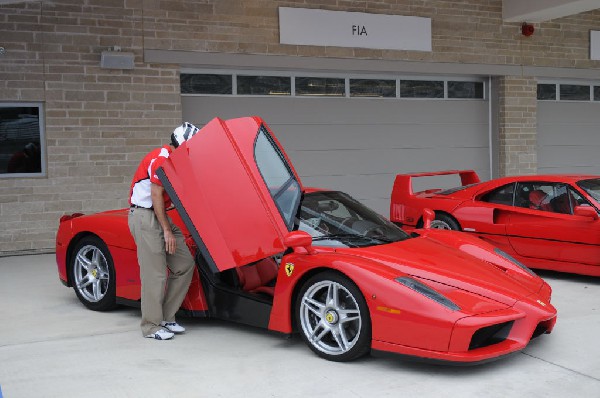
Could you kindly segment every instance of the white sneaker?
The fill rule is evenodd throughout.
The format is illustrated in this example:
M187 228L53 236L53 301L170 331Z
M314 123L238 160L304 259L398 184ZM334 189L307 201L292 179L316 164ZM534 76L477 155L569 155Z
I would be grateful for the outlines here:
M165 329L159 329L159 330L153 333L149 334L144 337L148 338L152 338L158 340L168 340L173 338L175 334Z
M168 322L165 321L161 322L161 326L162 326L169 330L169 331L177 334L185 332L185 328L177 323L178 322Z

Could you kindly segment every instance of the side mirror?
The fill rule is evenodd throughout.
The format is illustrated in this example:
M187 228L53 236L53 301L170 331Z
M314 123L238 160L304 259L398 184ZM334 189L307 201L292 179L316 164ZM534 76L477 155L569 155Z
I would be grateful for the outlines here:
M431 228L431 224L435 219L435 212L432 210L428 208L424 208L423 211L423 228L425 229L429 229Z
M574 211L574 215L590 218L593 220L598 220L599 216L596 210L592 207L588 205L583 205L581 206L575 206Z
M285 236L283 242L286 247L292 248L296 253L296 249L301 248L305 250L309 254L313 254L315 251L312 245L312 236L304 231L292 231Z

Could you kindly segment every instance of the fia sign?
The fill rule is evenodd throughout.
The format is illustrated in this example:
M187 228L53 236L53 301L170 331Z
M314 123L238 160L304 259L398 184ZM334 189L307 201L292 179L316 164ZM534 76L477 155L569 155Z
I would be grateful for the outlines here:
M431 19L420 17L335 11L311 9L279 7L280 44L348 47L401 50L432 51L431 36Z

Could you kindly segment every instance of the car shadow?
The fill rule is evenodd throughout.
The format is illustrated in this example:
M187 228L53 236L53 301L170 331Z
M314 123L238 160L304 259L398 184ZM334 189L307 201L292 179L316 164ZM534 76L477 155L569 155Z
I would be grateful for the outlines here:
M584 283L594 285L600 285L600 277L583 275L554 271L548 270L544 270L534 269L535 273L543 279L554 280L567 281L571 282Z
M370 367L375 366L387 371L401 371L419 374L462 375L476 375L482 373L493 372L498 369L513 365L526 359L529 355L522 350L491 361L472 364L466 363L440 362L433 362L414 357L385 353L372 353L352 361L338 364L345 366L358 367L366 366ZM268 344L275 349L293 350L299 354L311 357L317 357L306 345L298 333L288 335L270 331L255 327L223 320L200 318L182 318L182 322L188 326L212 330L216 333L223 328L234 330L249 337L266 338L274 339ZM536 339L529 344L537 344Z

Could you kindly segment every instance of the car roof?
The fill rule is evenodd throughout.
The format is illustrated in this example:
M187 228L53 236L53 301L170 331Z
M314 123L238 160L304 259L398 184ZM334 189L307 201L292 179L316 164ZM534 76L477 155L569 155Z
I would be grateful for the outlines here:
M539 181L560 182L575 183L579 181L589 179L600 178L599 174L598 175L570 174L538 174L534 175L510 176L494 179L488 182L504 182L508 183L514 181Z

